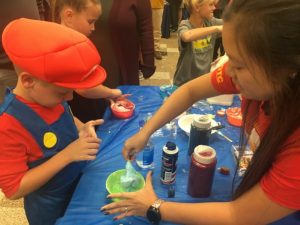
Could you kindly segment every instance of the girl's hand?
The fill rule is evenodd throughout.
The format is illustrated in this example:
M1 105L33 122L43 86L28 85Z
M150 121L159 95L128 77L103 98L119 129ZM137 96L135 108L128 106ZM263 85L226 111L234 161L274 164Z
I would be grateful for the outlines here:
M112 194L108 195L108 198L121 198L121 201L111 203L106 205L101 208L101 211L107 214L119 214L113 220L118 220L123 218L127 216L146 216L147 211L149 207L153 204L157 197L153 189L152 182L152 171L149 171L146 178L146 183L144 188L136 192L132 192Z
M135 159L135 155L143 149L147 143L148 139L148 137L146 136L140 131L125 141L124 146L122 150L123 157L127 160L131 160Z

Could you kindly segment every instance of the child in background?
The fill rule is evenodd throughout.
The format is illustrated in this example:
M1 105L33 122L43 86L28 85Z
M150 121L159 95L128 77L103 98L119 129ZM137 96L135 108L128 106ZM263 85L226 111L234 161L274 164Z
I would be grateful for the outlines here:
M102 120L89 121L85 124L73 117L66 102L72 99L73 89L91 88L101 84L106 78L105 70L100 65L100 57L96 49L87 37L73 30L54 23L23 18L15 20L8 24L3 32L2 39L3 46L6 53L15 66L18 76L17 87L7 95L0 109L0 187L8 199L16 199L24 197L24 204L26 215L30 225L53 225L57 219L63 215L85 164L85 160L94 160L98 151L100 142L95 133L94 126L101 124Z
M175 72L173 81L174 85L179 86L199 76L209 72L212 61L215 41L217 36L221 34L223 21L220 19L213 18L213 12L215 8L215 4L214 0L184 0L184 3L190 15L189 19L181 21L178 31L178 44L180 53Z
M224 24L222 35L224 47L229 58L229 63L210 74L206 74L187 83L176 90L139 132L125 142L123 154L126 159L143 149L152 133L160 127L178 116L198 100L224 93L239 93L243 96L241 106L243 113L244 125L241 132L240 147L244 146L248 143L256 148L251 162L231 201L227 202L183 203L159 200L153 189L150 173L148 174L145 187L137 192L110 194L108 198L120 198L125 200L106 205L102 209L106 215L117 213L114 220L129 216L144 216L148 215L148 219L157 225L160 219L177 224L208 224L219 225L270 224L276 220L276 224L288 224L278 220L295 212L293 224L299 224L300 196L300 109L299 101L300 97L300 42L300 7L299 0L233 0L231 4L225 11L223 16Z
M52 17L54 21L62 24L63 25L78 31L84 35L89 36L95 29L95 23L101 14L101 5L99 0L54 0L51 7L52 9ZM75 90L74 96L73 100L69 102L71 108L74 115L84 122L91 120L100 118L104 115L101 114L104 106L99 102L99 98L115 98L119 97L123 94L120 89L112 89L107 87L103 85L98 86L90 89L79 89Z

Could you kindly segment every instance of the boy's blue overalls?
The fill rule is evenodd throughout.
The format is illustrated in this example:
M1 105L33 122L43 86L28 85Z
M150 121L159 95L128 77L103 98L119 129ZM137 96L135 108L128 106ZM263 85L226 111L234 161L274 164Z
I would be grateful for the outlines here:
M23 126L27 130L31 133L43 152L43 158L28 164L31 169L37 166L44 162L63 149L69 144L78 138L78 132L73 120L71 113L67 104L64 102L64 112L59 119L50 125L46 124L32 109L17 99L14 94L10 93L6 96L4 103L1 105L0 114L4 112L11 115L19 121ZM78 162L74 163L71 163L59 172L50 180L40 188L24 197L24 204L26 215L30 225L53 225L57 219L63 215L68 204L81 173L84 163L85 162Z

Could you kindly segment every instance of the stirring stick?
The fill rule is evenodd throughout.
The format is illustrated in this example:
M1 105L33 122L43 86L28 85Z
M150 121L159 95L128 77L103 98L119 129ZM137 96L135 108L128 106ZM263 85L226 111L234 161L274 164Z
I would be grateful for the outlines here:
M216 131L216 133L223 137L225 139L230 142L233 142L233 140L229 138L229 137L225 135L220 131Z

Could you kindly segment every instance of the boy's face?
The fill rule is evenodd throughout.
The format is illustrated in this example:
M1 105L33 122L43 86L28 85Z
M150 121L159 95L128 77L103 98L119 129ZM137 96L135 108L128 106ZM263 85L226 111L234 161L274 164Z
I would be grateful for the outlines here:
M95 4L89 1L86 7L86 8L79 12L78 12L73 9L71 9L71 13L67 23L65 25L87 36L89 36L95 29L95 23L101 14L102 13L101 6L100 4Z
M71 89L66 88L54 85L35 78L33 78L33 82L29 89L29 96L30 100L43 106L51 108L56 106L64 101L67 101L72 100L73 96L73 90Z
M216 8L215 5L215 1L213 0L205 0L199 7L199 14L202 18L207 19L211 19L213 16L213 12Z

